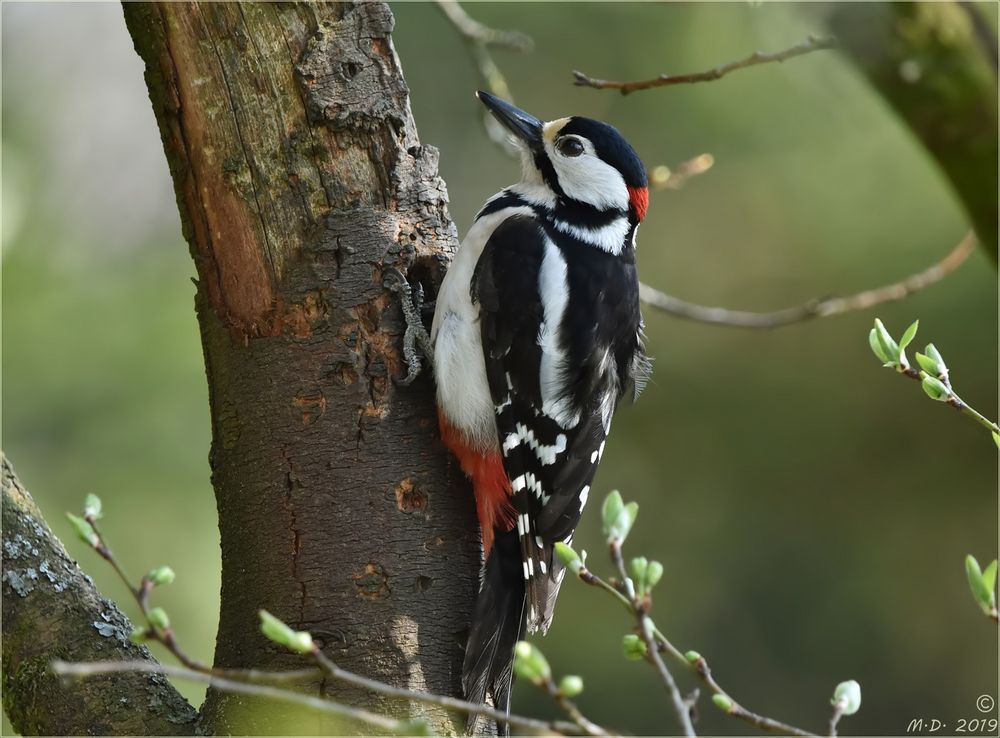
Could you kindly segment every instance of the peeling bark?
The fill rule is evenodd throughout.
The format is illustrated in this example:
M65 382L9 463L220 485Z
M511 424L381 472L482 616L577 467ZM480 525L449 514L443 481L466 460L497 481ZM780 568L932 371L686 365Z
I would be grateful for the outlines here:
M3 593L3 704L12 725L22 735L193 735L196 713L163 676L155 674L115 674L78 681L62 681L49 671L49 663L56 658L69 661L132 660L155 661L146 647L133 644L127 639L133 626L113 603L103 598L46 525L30 494L19 481L7 457L2 457Z
M396 265L433 295L457 241L434 149L420 145L409 108L408 91L390 40L394 20L387 6L377 3L125 4L126 23L146 66L146 78L175 186L184 232L199 272L196 305L207 369L213 436L210 459L219 513L222 551L222 604L215 659L217 666L279 668L300 662L268 644L258 631L256 611L265 607L297 629L308 629L340 666L397 685L459 695L463 643L478 585L480 550L471 493L438 440L430 377L403 390L391 380L403 373L399 345L403 327L396 299L382 284L385 267ZM207 732L290 732L285 718L243 709L247 701L211 691L201 713ZM391 704L371 695L345 692L339 685L323 684L317 690L378 709L429 717L438 731L456 730L447 716L424 707ZM319 723L301 729L326 733L337 727Z

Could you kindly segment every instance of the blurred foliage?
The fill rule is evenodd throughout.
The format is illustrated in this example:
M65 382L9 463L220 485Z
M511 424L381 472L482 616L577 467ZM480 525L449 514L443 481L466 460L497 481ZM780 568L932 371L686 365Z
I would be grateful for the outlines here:
M635 406L622 408L594 492L618 487L642 504L644 525L632 533L632 550L664 563L655 618L680 648L701 650L735 699L792 723L823 728L830 685L851 677L865 685L865 708L851 719L850 732L898 734L914 716L971 717L978 694L997 695L996 629L972 606L957 564L971 550L990 561L996 554L996 449L973 423L913 398L909 384L877 370L865 338L874 315L862 313L762 333L690 324L647 311L648 348L657 359L652 382ZM189 278L195 273L180 233L166 166L136 58L117 5L3 5L3 130L3 444L48 519L105 593L125 604L127 594L61 518L92 491L117 511L104 527L131 576L168 563L178 580L158 596L193 657L211 660L219 591L218 540L207 458L210 434L206 388ZM817 7L783 4L474 4L468 8L481 22L528 32L536 41L532 54L496 53L520 106L543 117L585 114L619 126L651 167L711 152L716 166L680 191L657 193L638 240L643 280L686 299L747 309L769 309L882 284L925 267L945 254L969 227L954 196L926 153L852 67L834 51L736 73L719 82L623 96L571 86L570 69L621 79L705 69L757 49L778 50L824 28ZM517 178L516 164L486 139L473 92L480 83L462 42L433 5L399 3L396 37L423 142L437 146L461 233L485 198ZM639 733L660 733L671 720L656 680L621 655L624 626L615 603L583 587L566 586L544 649L554 669L586 679L580 707L595 721ZM878 308L887 325L906 325L915 315L952 365L962 367L962 395L986 413L997 404L997 299L995 273L980 253L944 282L904 302ZM521 683L514 696L519 712L552 714L547 698ZM700 731L739 734L744 726L703 705ZM575 542L577 548L601 549L599 513L589 510ZM196 702L200 689L181 685Z

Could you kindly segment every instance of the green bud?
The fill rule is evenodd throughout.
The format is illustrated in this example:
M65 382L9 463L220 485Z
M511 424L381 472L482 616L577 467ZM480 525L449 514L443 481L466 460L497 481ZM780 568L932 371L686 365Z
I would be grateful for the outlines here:
M921 385L927 395L932 399L939 401L948 401L950 397L950 393L946 385L935 377L930 375L925 372L921 372Z
M84 518L95 520L102 518L102 503L100 499L97 495L91 493L86 495L84 506Z
M933 373L939 376L947 376L948 372L948 369L942 356L936 347L932 344L928 344L925 348L926 355L935 363L936 371Z
M162 586L171 584L175 578L175 572L168 566L161 566L151 570L145 577L155 586Z
M555 542L554 549L556 555L565 567L571 571L574 575L578 575L583 566L583 563L580 557L572 547L562 542Z
M647 591L651 591L661 579L664 572L663 565L659 562L654 560L649 563L646 575L646 587Z
M146 628L137 627L132 630L129 636L130 641L135 644L140 644L147 640L149 634Z
M630 502L620 510L617 517L606 533L609 541L616 540L620 542L625 541L636 519L638 511L638 504L634 502Z
M893 362L891 357L884 350L878 340L876 330L872 329L869 334L869 344L874 355L885 365L891 365Z
M610 531L612 527L617 520L624 506L620 493L616 489L607 495L602 506L602 522L603 532L606 537L610 535Z
M723 694L717 693L712 696L712 701L718 709L728 713L732 711L733 705L732 699Z
M519 641L516 645L514 651L514 671L520 677L536 685L540 685L551 680L551 671L548 663L541 651L527 641Z
M933 359L919 352L915 352L915 357L918 364L924 371L933 376L936 376L940 374L937 364Z
M892 365L896 365L900 352L899 347L888 332L880 319L875 319L874 324L875 338L882 352L876 355L889 357L883 360Z
M649 562L645 557L636 557L631 560L629 569L636 587L640 595L644 594L647 590L645 584Z
M838 684L831 700L831 704L840 709L841 714L847 716L855 714L860 709L861 703L861 689L859 683L854 680L850 680Z
M149 623L158 630L167 630L170 626L170 622L166 612L163 608L158 607L150 610L147 616Z
M574 697L582 693L584 687L584 683L581 677L574 675L567 675L560 680L558 688L560 693L567 697Z
M623 653L626 659L632 661L640 660L645 658L648 651L646 643L636 634L626 634L623 639Z
M303 631L295 631L283 622L263 609L259 611L261 632L270 640L291 650L298 653L308 653L315 649L310 633Z
M82 541L95 548L99 545L99 538L90 523L86 520L70 513L67 513L67 517L72 525L77 535Z
M689 663L694 664L702 658L701 654L698 651L690 650L684 654L685 658Z
M986 571L991 575L989 581L981 570L978 562L975 557L970 554L965 558L965 565L967 577L972 594L983 610L989 613L996 604L995 591L996 562L992 562Z

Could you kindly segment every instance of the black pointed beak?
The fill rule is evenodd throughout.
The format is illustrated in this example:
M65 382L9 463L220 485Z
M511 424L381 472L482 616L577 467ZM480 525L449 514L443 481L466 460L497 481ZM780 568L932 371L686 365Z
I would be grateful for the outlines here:
M490 111L495 118L509 131L528 146L531 151L541 151L543 147L542 131L543 125L542 121L496 96L481 90L476 93L479 99Z

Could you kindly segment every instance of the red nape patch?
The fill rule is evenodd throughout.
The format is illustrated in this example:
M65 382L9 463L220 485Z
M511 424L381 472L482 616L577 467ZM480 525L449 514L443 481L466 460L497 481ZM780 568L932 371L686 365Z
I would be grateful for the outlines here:
M644 219L648 209L648 204L649 196L647 187L628 187L631 205L640 221Z
M511 488L499 450L484 454L470 445L463 433L452 425L439 410L438 417L442 440L458 460L463 471L473 484L485 555L489 555L493 542L495 528L500 527L504 530L510 530L516 522L516 512L511 500Z

